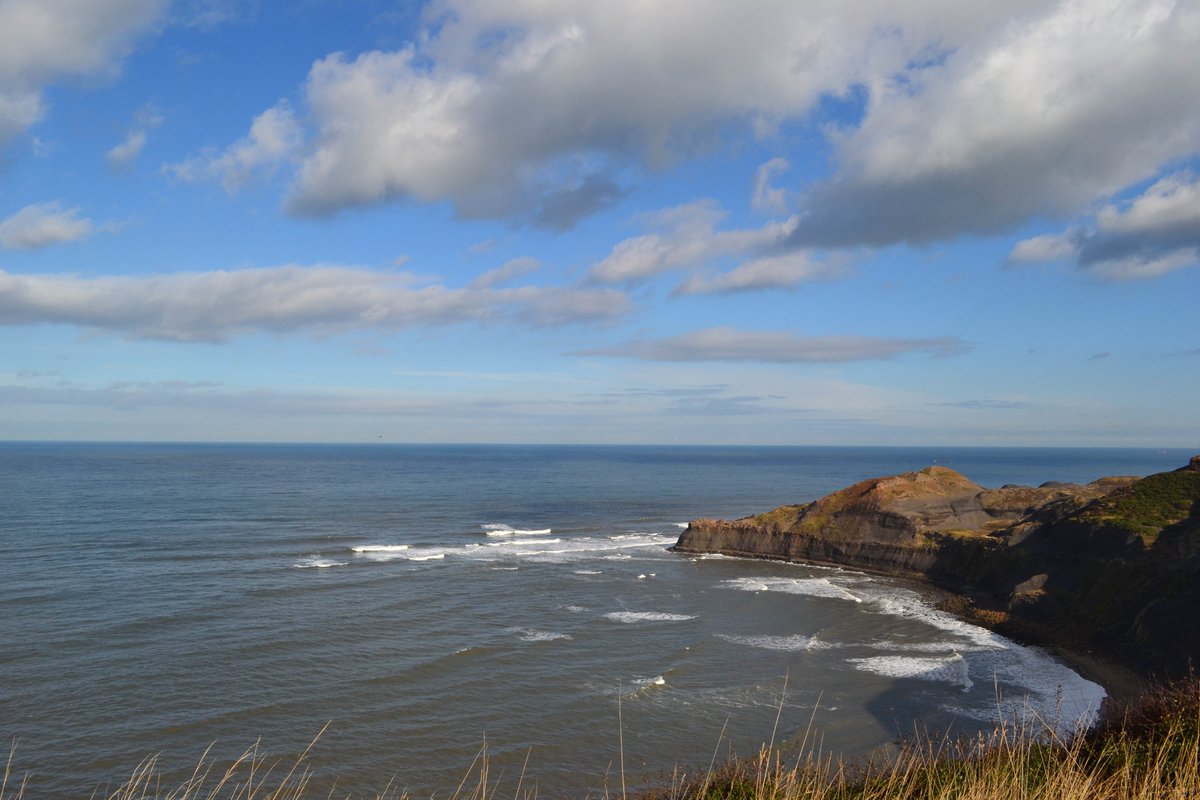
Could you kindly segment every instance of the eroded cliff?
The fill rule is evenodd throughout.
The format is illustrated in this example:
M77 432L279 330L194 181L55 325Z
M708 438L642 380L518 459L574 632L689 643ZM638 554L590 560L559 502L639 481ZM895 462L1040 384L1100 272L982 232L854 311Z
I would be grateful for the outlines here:
M1085 484L1048 483L1038 487L1012 486L988 489L947 468L934 466L919 471L862 481L810 503L784 506L769 512L733 521L702 519L691 522L674 548L678 551L829 564L926 579L999 612L1003 621L1037 637L1070 637L1072 644L1100 648L1142 671L1183 672L1200 660L1200 455L1182 469L1141 478L1113 476Z

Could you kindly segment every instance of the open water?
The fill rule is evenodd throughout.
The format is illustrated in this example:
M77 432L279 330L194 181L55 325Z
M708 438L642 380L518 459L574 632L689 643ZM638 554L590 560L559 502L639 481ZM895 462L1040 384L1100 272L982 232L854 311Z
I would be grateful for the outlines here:
M125 778L142 758L157 753L169 776L185 776L208 745L218 761L234 757L259 740L265 753L286 758L299 752L328 723L310 759L317 788L370 797L391 782L419 796L448 796L486 743L492 777L508 795L528 758L523 785L548 798L619 792L621 741L630 785L677 767L706 767L715 752L750 754L770 739L789 747L816 736L825 752L860 755L919 730L971 733L1003 719L1037 714L1063 728L1094 712L1104 692L1046 655L939 613L921 588L850 571L669 553L686 520L703 516L732 518L811 499L861 479L941 463L989 486L1157 472L1186 464L1188 451L880 448L139 445L0 443L0 736L17 740L14 771L29 778L26 797L82 797Z

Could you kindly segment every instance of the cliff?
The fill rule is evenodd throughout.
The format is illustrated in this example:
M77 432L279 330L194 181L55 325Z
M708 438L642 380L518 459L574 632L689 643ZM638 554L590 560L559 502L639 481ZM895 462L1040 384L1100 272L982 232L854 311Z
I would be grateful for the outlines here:
M1148 476L1103 478L1088 484L1048 483L1038 487L1010 486L990 490L943 466L866 480L806 504L784 506L766 513L732 521L702 519L691 522L673 549L685 553L709 553L836 565L923 579L969 598L1011 632L1030 638L1101 650L1141 672L1181 674L1200 662L1200 455L1180 470Z

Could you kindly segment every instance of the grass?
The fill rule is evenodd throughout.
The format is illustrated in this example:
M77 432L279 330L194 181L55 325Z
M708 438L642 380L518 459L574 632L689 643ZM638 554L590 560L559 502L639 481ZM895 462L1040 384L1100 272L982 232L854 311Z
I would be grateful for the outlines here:
M1121 528L1137 534L1148 544L1152 544L1161 530L1187 518L1200 499L1200 472L1188 470L1153 474L1094 502L1079 515L1082 520Z
M1193 678L1152 690L1119 716L1110 716L1093 729L1062 741L1049 726L1031 736L1004 725L990 735L954 742L910 741L893 758L858 765L815 754L805 741L795 755L767 746L756 758L731 762L693 775L678 773L659 788L637 793L636 800L1171 800L1200 797L1200 680ZM155 758L142 763L123 786L97 797L103 800L307 800L345 795L311 791L305 753L293 764L265 763L255 748L224 769L203 758L190 777L174 786L164 786ZM500 800L497 783L489 777L485 747L448 800ZM27 787L13 776L11 755L0 790L0 800L23 800ZM523 773L514 800L533 800L537 791L523 788ZM407 793L388 787L376 797L408 798Z

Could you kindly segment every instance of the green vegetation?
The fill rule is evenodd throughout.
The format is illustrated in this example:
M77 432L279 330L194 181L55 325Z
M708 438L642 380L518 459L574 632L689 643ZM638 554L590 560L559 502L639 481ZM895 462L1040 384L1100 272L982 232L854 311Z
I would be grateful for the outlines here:
M1083 510L1079 516L1082 521L1124 529L1140 536L1147 545L1152 544L1162 529L1180 522L1188 517L1200 501L1200 471L1184 470L1151 475L1096 501Z
M1126 713L1066 742L1047 731L1041 736L1016 735L1011 728L1000 728L989 737L951 743L922 742L906 744L899 756L888 761L856 767L831 759L804 758L787 767L779 754L764 752L755 760L731 763L712 773L681 779L672 786L649 793L642 800L1147 800L1200 797L1200 683L1192 679L1150 692Z
M1017 732L1011 727L1001 727L989 736L956 742L909 742L895 758L857 765L815 755L802 744L799 755L765 749L755 760L735 761L694 775L678 774L661 787L638 793L637 800L1151 800L1200 797L1200 681L1192 678L1149 692L1121 715L1112 715L1094 729L1063 742L1051 730ZM204 759L187 780L167 787L153 759L141 764L126 784L98 797L113 800L291 800L345 795L313 790L304 754L289 767L268 764L252 751L224 769ZM497 781L490 777L484 750L451 795L449 800L501 800ZM0 800L22 800L26 787L13 779L9 768L0 789ZM518 782L514 800L532 800L537 792ZM378 797L407 798L408 794L388 787Z

